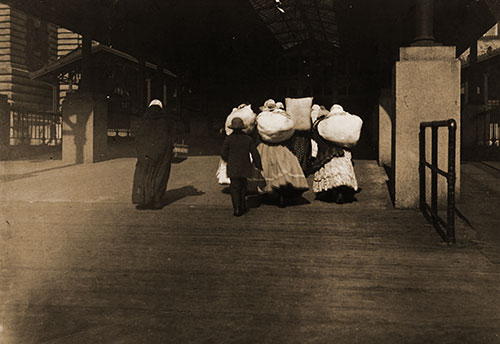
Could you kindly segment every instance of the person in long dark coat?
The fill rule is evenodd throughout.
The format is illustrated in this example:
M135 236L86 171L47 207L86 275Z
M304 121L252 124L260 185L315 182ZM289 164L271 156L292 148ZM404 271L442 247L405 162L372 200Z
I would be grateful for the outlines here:
M156 99L150 102L149 107L145 113L138 132L135 139L135 143L138 161L135 170L133 183L132 202L137 205L137 209L161 209L162 205L162 199L165 193L170 173L173 154L173 146L176 134L174 117L163 109L162 102Z
M254 140L249 136L244 134L242 130L246 127L240 117L234 117L229 128L233 129L233 133L225 138L223 145L221 156L223 160L227 163L227 174L230 179L230 189L234 216L242 216L246 211L246 202L247 180L251 175L253 169L249 154L251 154L256 168L262 171L262 165L259 153L256 148Z

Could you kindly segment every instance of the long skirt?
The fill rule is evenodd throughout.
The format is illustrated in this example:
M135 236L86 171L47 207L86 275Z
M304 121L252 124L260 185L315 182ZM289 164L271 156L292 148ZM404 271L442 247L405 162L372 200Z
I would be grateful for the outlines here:
M265 183L260 190L262 192L269 193L275 190L286 187L300 191L304 191L308 189L308 184L298 160L296 156L287 148L281 145L269 145L265 143L261 143L256 147L260 155L263 169L261 176L249 178L249 182L258 182L258 179L264 179Z
M314 174L313 185L313 192L318 193L323 191L327 191L334 188L342 186L346 186L356 191L358 190L358 185L351 159L352 157L351 152L344 150L344 157L334 157L319 170Z
M156 202L161 202L166 190L171 168L172 156L172 151L170 148L162 158L157 161L149 158L139 158L135 170L133 184L132 201L134 204L145 205L150 205Z

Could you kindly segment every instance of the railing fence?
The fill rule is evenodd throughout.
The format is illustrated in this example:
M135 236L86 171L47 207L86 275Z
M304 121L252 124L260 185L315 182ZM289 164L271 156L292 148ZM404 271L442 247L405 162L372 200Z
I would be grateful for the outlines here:
M456 242L455 233L455 195L456 173L456 132L457 126L455 120L451 119L450 120L427 122L422 122L420 126L419 143L420 147L419 151L420 155L419 171L420 181L420 208L426 218L431 222L442 239L449 244L453 244ZM438 129L441 127L448 127L448 171L446 172L438 167ZM438 213L438 175L444 176L447 181L447 216L445 221ZM431 140L431 163L426 161L426 135L425 130L430 127L432 131ZM428 204L426 198L426 168L431 169L431 205Z

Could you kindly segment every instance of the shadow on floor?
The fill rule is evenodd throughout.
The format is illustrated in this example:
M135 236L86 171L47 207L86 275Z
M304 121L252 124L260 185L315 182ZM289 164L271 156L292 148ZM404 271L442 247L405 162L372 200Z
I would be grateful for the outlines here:
M184 186L180 188L169 190L167 190L162 200L162 207L164 207L168 205L178 201L186 197L195 196L200 196L205 194L205 192L198 190L194 187L190 185L188 186Z
M51 171L65 168L77 165L78 164L69 164L65 165L57 166L55 167L42 169L33 171L26 173L10 174L0 175L0 182L7 182L16 180L30 178L35 176L39 173ZM38 161L34 161L32 162L36 162Z

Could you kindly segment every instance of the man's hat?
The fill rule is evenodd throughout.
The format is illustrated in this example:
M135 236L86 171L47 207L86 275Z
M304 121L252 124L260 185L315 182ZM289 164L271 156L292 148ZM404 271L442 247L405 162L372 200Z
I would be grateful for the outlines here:
M228 127L232 129L244 129L248 127L246 126L245 126L241 118L237 117L236 117L232 119L231 123Z

